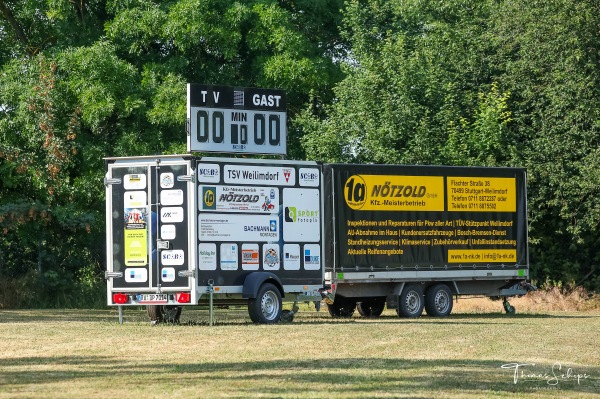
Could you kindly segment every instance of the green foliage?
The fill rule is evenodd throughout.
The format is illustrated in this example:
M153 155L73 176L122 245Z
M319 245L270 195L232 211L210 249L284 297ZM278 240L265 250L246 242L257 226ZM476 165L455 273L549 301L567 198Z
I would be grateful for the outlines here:
M320 114L308 111L298 120L305 132L303 144L309 158L345 162L513 166L523 166L528 168L531 267L534 277L580 283L599 290L598 227L600 223L599 181L600 115L600 35L600 12L597 1L587 0L575 3L564 0L525 3L516 1L485 1L467 4L461 1L436 2L427 0L363 1L349 1L344 16L344 34L352 49L344 59L347 77L335 87L336 100Z
M309 103L315 108L330 100L332 86L342 77L339 68L331 58L341 47L338 29L342 0L305 0L292 3L260 0L247 2L184 0L160 1L132 0L96 0L77 2L66 0L0 0L0 191L0 278L9 279L22 298L15 306L64 306L103 285L104 253L104 157L186 152L186 82L280 88L287 90L290 120ZM291 122L288 146L293 157L304 157L299 142L302 131Z

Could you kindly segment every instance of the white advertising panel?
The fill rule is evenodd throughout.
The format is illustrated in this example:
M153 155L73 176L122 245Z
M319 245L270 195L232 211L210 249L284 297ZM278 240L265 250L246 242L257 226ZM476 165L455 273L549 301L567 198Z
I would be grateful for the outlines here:
M197 181L200 183L220 183L220 169L218 164L198 163L197 175L198 175Z
M283 193L283 202L284 212L283 225L283 237L285 242L301 241L304 242L320 242L320 222L321 218L320 209L320 198L318 189L284 188Z
M320 180L320 174L319 169L313 168L300 168L298 173L299 175L299 185L305 187L318 187Z
M280 249L278 244L263 244L263 270L269 271L276 270L280 270Z
M295 169L291 167L275 166L234 165L224 165L224 182L228 184L257 184L272 186L295 186L296 180Z
M182 205L184 201L184 195L183 190L162 190L160 194L160 199L161 205L166 206L178 205Z
M238 270L238 248L237 244L233 243L222 243L220 246L220 266L221 270Z
M198 266L200 270L216 270L217 259L216 244L212 243L201 243L198 247Z
M185 258L183 250L162 250L161 253L161 265L183 265Z
M242 270L259 270L259 244L242 244Z
M198 202L200 211L231 212L258 213L279 213L279 189L270 187L231 186L199 186L198 191Z
M126 268L125 273L125 281L128 283L135 283L146 282L148 279L148 270L144 268Z
M300 244L284 244L283 268L286 270L300 270L301 261Z
M160 176L160 184L161 188L166 188L164 189L172 188L174 185L174 174L170 172L166 173L161 173Z
M128 174L124 176L124 186L125 190L142 190L146 188L146 174Z
M162 225L161 226L161 236L160 234L161 239L166 240L171 240L176 238L176 229L175 225L169 224L164 224Z
M303 261L305 270L320 270L321 266L321 261L320 244L305 244L304 247Z
M174 282L175 280L175 268L171 267L166 267L161 269L161 280L164 282Z
M146 202L146 191L127 191L124 195L124 204L125 208L133 208L146 207L147 203Z
M278 241L280 236L280 230L279 221L276 215L245 215L210 213L201 213L198 218L198 235L200 240L209 241L237 241L260 242L269 242Z
M184 217L184 211L183 207L163 207L161 210L161 223L178 223L183 221Z

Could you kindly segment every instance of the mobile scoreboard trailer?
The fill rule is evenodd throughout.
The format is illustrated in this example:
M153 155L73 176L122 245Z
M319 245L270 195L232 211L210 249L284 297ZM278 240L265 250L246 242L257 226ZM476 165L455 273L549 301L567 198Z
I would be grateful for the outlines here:
M336 297L328 309L333 316L350 317L356 309L364 316L379 316L387 303L388 308L397 309L398 316L419 317L425 307L428 315L446 317L452 310L454 295L481 295L504 299L505 312L512 313L515 309L507 302L507 297L524 294L533 287L527 283L528 273L526 175L525 169L511 168L324 164L325 230L325 259L326 283Z
M256 160L198 157L188 155L106 158L106 199L108 304L126 306L147 305L151 320L178 320L182 306L209 302L212 316L212 304L247 304L250 317L255 323L277 323L282 317L282 301L320 301L324 280L322 260L322 229L321 166L314 162Z
M321 164L310 162L215 158L178 155L173 156L106 158L107 255L108 305L147 305L151 320L177 320L183 306L207 303L214 305L246 305L253 322L274 323L283 318L291 319L296 310L282 312L282 301L326 301L332 316L349 317L356 311L367 317L379 316L387 305L403 317L419 317L425 309L430 316L447 316L452 310L454 295L480 295L503 298L506 312L514 312L506 298L528 292L526 180L525 169L429 166Z

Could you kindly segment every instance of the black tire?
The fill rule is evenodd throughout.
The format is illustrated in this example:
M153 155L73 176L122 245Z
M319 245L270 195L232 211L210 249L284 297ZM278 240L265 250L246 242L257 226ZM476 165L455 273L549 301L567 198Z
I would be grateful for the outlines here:
M448 286L444 284L437 284L428 289L425 296L425 309L428 315L434 317L443 317L447 316L451 313L453 306L453 299L452 294Z
M385 297L375 297L373 298L368 298L357 304L357 309L360 315L367 318L375 318L380 316L383 312L385 308Z
M329 313L332 317L336 317L349 318L353 315L357 305L355 300L340 296L335 296L334 304L327 304Z
M151 322L154 324L165 322L175 324L179 324L182 308L181 306L153 305L147 305L147 312Z
M424 306L424 298L422 286L421 285L413 284L405 286L399 297L397 312L398 316L401 317L416 318L421 316Z
M268 283L264 283L260 288L258 292L257 297L248 301L248 310L250 318L254 323L265 324L273 324L280 321L282 313L282 297L278 288L272 284Z

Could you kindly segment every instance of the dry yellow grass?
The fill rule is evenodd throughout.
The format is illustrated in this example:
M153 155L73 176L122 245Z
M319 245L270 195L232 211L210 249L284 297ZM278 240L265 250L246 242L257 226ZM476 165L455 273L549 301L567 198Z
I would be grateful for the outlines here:
M251 324L244 308L215 310L216 326L208 327L208 310L185 308L181 325L150 326L144 309L126 308L123 325L118 325L117 309L97 310L0 310L0 398L163 398L317 398L487 398L600 398L600 352L597 347L600 328L600 310L590 310L594 302L585 293L571 294L550 291L534 293L510 302L518 308L515 315L503 315L502 302L480 298L459 300L452 315L445 318L400 319L393 310L386 310L380 318L331 319L325 309L318 313L304 304L293 323L266 326ZM511 363L520 363L525 373L515 383L513 370L501 367Z
M516 308L517 313L523 312L532 313L536 313L552 311L585 311L589 310L600 309L600 295L595 295L591 294L581 287L570 290L557 287L553 287L546 290L533 291L522 297L518 297L510 298L510 304ZM460 297L455 303L453 313L486 313L503 312L502 300L492 300L486 297Z

